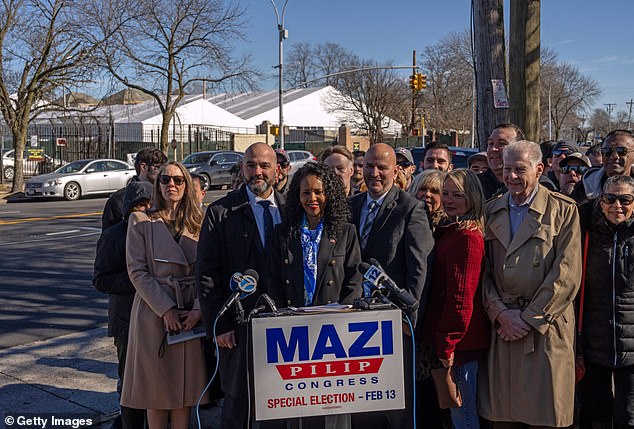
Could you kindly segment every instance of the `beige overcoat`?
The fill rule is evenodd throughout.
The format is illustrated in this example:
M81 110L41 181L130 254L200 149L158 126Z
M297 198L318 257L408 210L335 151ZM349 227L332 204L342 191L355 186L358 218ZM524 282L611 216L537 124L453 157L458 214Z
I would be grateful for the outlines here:
M170 345L164 342L165 331L162 316L180 300L183 304L199 308L193 276L196 259L197 238L185 231L177 243L161 219L151 219L144 213L131 213L129 220L126 245L126 256L129 276L136 290L131 315L127 355L121 402L124 406L142 409L176 409L195 404L207 381L207 376L201 339ZM165 353L160 357L162 345Z
M533 328L527 336L516 341L506 342L496 334L497 325L492 322L491 346L480 374L478 395L479 411L484 418L494 421L515 421L537 426L564 427L573 423L574 391L574 312L572 303L580 284L581 272L581 244L578 212L573 200L540 186L520 227L512 240L509 216L509 193L487 203L487 222L485 240L487 256L487 267L483 282L483 296L485 311L494 323L499 313L507 309L521 309L521 318Z

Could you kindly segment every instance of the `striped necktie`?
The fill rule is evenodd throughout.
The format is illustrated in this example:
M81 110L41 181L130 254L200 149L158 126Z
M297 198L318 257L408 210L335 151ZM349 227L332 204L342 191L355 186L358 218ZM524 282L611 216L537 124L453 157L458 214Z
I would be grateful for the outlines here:
M363 227L361 231L361 235L360 244L361 248L365 248L366 244L372 228L374 220L378 211L379 203L373 199L368 206L368 211Z
M264 232L264 246L265 250L270 244L270 240L272 239L274 226L272 215L270 209L271 202L267 200L261 200L256 203L263 207Z

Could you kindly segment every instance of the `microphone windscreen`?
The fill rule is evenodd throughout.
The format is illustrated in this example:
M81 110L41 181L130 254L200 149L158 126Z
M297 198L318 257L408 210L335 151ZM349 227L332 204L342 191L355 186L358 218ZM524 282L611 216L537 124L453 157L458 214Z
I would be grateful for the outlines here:
M365 274L367 272L371 265L365 262L362 262L358 264L358 270L361 274Z
M254 278L256 282L259 280L259 276L257 272L256 271L252 269L248 269L242 274L246 276L246 275L250 276Z
M382 269L381 265L376 259L372 258L370 258L369 261L370 264L373 265L378 268Z

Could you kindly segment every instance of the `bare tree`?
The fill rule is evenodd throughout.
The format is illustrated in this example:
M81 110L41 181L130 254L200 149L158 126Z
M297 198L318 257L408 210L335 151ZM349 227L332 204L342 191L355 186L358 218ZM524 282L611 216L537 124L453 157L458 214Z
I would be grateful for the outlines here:
M307 87L305 83L316 78L317 68L314 53L310 44L306 43L297 43L292 45L286 57L286 62L285 66L286 70L284 77L287 88L304 86Z
M87 83L91 79L90 70L91 60L94 44L78 41L75 36L81 24L76 17L76 2L71 0L3 0L0 7L0 110L7 125L11 131L15 153L15 172L12 188L12 193L24 190L23 159L22 155L26 146L29 121L42 111L52 107L46 101L58 90Z
M549 112L549 98L550 100L550 116L555 140L559 139L564 127L572 128L577 126L578 117L592 105L600 95L601 91L597 81L582 74L577 67L565 62L558 62L551 56L548 62L542 63L541 80L541 94L542 128L542 136L544 140L547 136Z
M467 31L452 33L445 37L436 44L425 48L422 54L422 61L423 71L427 76L427 88L422 94L422 101L418 105L425 111L426 127L445 131L453 129L466 129L471 126L472 118L473 88L473 72L472 53L470 37Z
M141 91L154 98L162 115L160 142L163 150L167 150L169 126L177 107L193 83L204 81L212 85L235 84L252 87L254 72L250 70L248 56L234 57L233 45L237 39L243 38L244 12L240 7L218 0L85 0L85 17L95 25L88 35L114 34L100 52L100 64L121 84Z
M382 142L384 130L390 125L389 113L396 106L407 104L410 96L403 89L403 79L396 74L394 70L386 69L370 69L380 65L373 61L363 61L352 67L366 70L339 76L335 87L339 90L339 94L331 102L330 108L345 115L346 121L354 127L367 131L371 143Z

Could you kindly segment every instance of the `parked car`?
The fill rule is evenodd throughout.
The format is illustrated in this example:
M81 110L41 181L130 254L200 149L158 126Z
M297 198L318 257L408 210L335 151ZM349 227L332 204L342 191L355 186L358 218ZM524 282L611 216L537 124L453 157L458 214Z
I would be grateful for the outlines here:
M72 162L59 168L52 173L35 176L26 181L26 197L62 197L68 200L76 200L85 195L100 194L108 194L124 187L131 181L136 172L133 167L122 161L111 159L86 159Z
M28 150L23 153L23 172L25 176L34 176L38 174L48 173L65 164L67 162L57 159L55 159L45 154L33 156L33 153ZM2 160L2 170L5 180L13 180L15 173L15 161L14 156L16 150L12 149L4 152Z
M468 168L468 159L470 156L479 152L478 148L470 148L458 147L450 146L449 149L452 153L452 161L454 168ZM423 154L426 149L423 147L417 147L413 148L409 148L412 154L414 161L414 163L417 167L416 174L420 172L422 169Z
M302 150L288 150L286 152L289 157L291 166L292 166L291 170L291 174L296 171L308 162L316 162L317 159L311 152Z
M206 151L193 153L189 155L183 160L183 164L191 174L197 174L201 179L201 185L205 191L212 187L221 187L225 185L231 186L231 177L230 168L243 158L243 154L239 152L229 151Z

